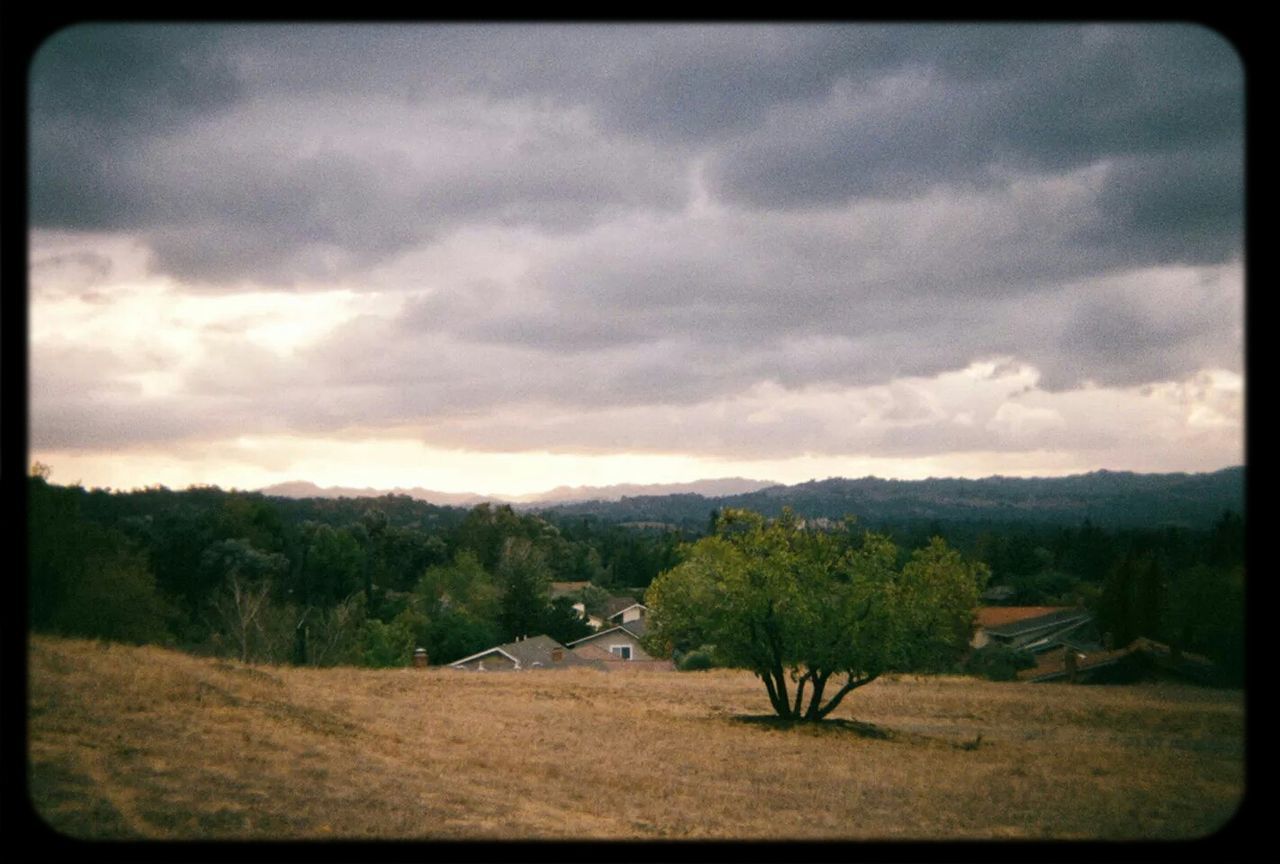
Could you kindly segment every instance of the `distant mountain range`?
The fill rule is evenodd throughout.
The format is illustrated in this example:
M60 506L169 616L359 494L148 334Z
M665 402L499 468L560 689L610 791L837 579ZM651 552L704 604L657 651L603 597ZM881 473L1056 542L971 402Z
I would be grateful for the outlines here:
M713 509L738 506L772 516L789 506L802 516L839 518L850 514L869 524L926 520L953 521L1029 521L1076 525L1087 518L1101 526L1209 525L1227 510L1245 513L1244 468L1240 466L1209 473L1145 474L1105 471L1055 478L1016 478L996 476L979 479L933 478L916 481L832 478L787 486L742 478L725 478L677 484L627 484L599 487L560 487L541 494L505 499L462 493L443 493L419 488L382 490L336 487L322 488L307 482L282 483L262 490L263 494L299 498L374 497L400 493L438 505L468 507L487 501L566 515L588 515L619 523L660 523L704 527Z
M728 496L752 492L778 485L773 482L734 477L665 484L619 484L607 486L561 486L542 493L520 496L485 496L472 493L448 493L416 487L384 490L348 487L321 487L307 481L293 481L273 485L260 490L264 495L294 498L340 498L379 497L389 494L404 495L438 505L471 507L486 502L531 506L590 501L608 502L621 500L626 497L691 494L706 497Z

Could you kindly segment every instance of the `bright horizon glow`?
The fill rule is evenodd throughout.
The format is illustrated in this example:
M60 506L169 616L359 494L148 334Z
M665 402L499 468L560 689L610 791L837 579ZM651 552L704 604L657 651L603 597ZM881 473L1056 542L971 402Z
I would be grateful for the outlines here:
M287 436L244 436L233 441L191 447L180 456L138 452L103 454L63 451L32 452L29 463L39 462L51 468L50 482L124 491L158 484L175 490L203 484L250 491L285 482L308 481L321 488L342 487L388 491L415 487L447 494L469 494L513 500L532 497L559 487L664 484L737 477L789 485L833 477L914 480L948 477L974 479L998 475L1012 477L1062 477L1106 469L1146 473L1211 472L1242 463L1207 464L1190 468L1157 463L1124 466L1083 462L1073 454L1053 452L947 454L913 458L802 456L780 459L722 459L674 454L610 454L498 453L434 448L410 439L347 441L335 439L298 439Z

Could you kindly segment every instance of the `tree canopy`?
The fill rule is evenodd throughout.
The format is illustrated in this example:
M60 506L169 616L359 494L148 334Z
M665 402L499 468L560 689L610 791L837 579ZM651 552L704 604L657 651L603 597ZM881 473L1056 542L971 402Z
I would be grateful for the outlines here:
M716 521L714 533L689 546L684 562L657 577L646 594L655 648L686 650L709 644L719 664L752 670L764 683L774 710L783 719L813 721L824 719L851 692L887 672L947 667L964 651L972 629L972 612L988 573L984 564L966 561L937 537L898 567L898 548L886 537L868 532L857 538L844 522L834 531L811 528L789 511L773 521L746 510L725 510Z

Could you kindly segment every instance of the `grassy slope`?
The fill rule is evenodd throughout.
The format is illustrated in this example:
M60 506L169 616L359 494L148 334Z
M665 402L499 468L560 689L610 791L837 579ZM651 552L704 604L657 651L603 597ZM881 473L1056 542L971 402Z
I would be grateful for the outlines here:
M1161 685L1117 688L987 683L960 678L905 678L877 681L849 697L835 715L873 725L889 737L862 734L852 725L784 730L740 719L768 710L763 687L746 673L603 673L592 670L474 674L439 669L374 671L252 667L157 649L35 637L30 641L30 787L34 807L54 828L76 837L219 838L797 838L856 839L950 838L1182 838L1209 834L1229 818L1243 792L1243 701L1241 693Z

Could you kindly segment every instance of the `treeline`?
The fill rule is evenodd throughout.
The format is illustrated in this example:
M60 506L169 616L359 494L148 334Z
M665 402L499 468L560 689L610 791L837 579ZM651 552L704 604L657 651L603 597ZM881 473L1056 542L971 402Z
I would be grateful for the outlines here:
M688 544L707 534L716 514L706 498L702 519L673 528L660 517L638 526L554 510L523 514L507 506L443 507L406 497L289 499L207 487L111 492L53 485L38 473L28 479L29 624L36 630L136 642L154 642L254 661L385 666L407 663L415 646L426 647L432 663L445 663L519 636L545 633L565 643L589 633L570 607L578 600L597 613L611 595L641 596L656 576L679 563ZM1022 605L1086 605L1118 645L1143 635L1209 656L1238 678L1243 671L1244 524L1240 514L1227 510L1210 527L1104 528L1086 519L1074 527L1026 521L910 520L879 522L862 526L892 538L904 559L938 535L969 559L987 564L999 603ZM589 589L552 600L550 585L556 581L589 582Z
M286 499L208 487L110 492L49 484L39 466L28 482L29 623L33 630L141 643L152 642L253 661L384 666L406 664L417 646L426 648L433 663L445 663L517 637L545 633L565 642L591 633L571 607L578 600L597 613L612 595L639 596L656 575L676 563L678 546L688 538L676 530L639 531L577 517L558 526L541 517L487 504L467 509L435 506L406 496L354 499ZM552 600L553 581L590 582L586 589Z
M1165 524L1206 527L1224 510L1244 511L1244 470L1241 466L1203 474L1143 474L1103 471L1058 478L991 477L979 479L939 478L904 480L834 478L711 498L711 507L751 510L775 518L786 508L811 517L841 518L854 514L866 525L915 520L951 522L983 521L1074 526L1089 518L1096 524L1136 528ZM704 524L708 500L696 494L626 497L618 501L573 502L554 506L557 513L589 514L619 522L658 520L698 529Z

